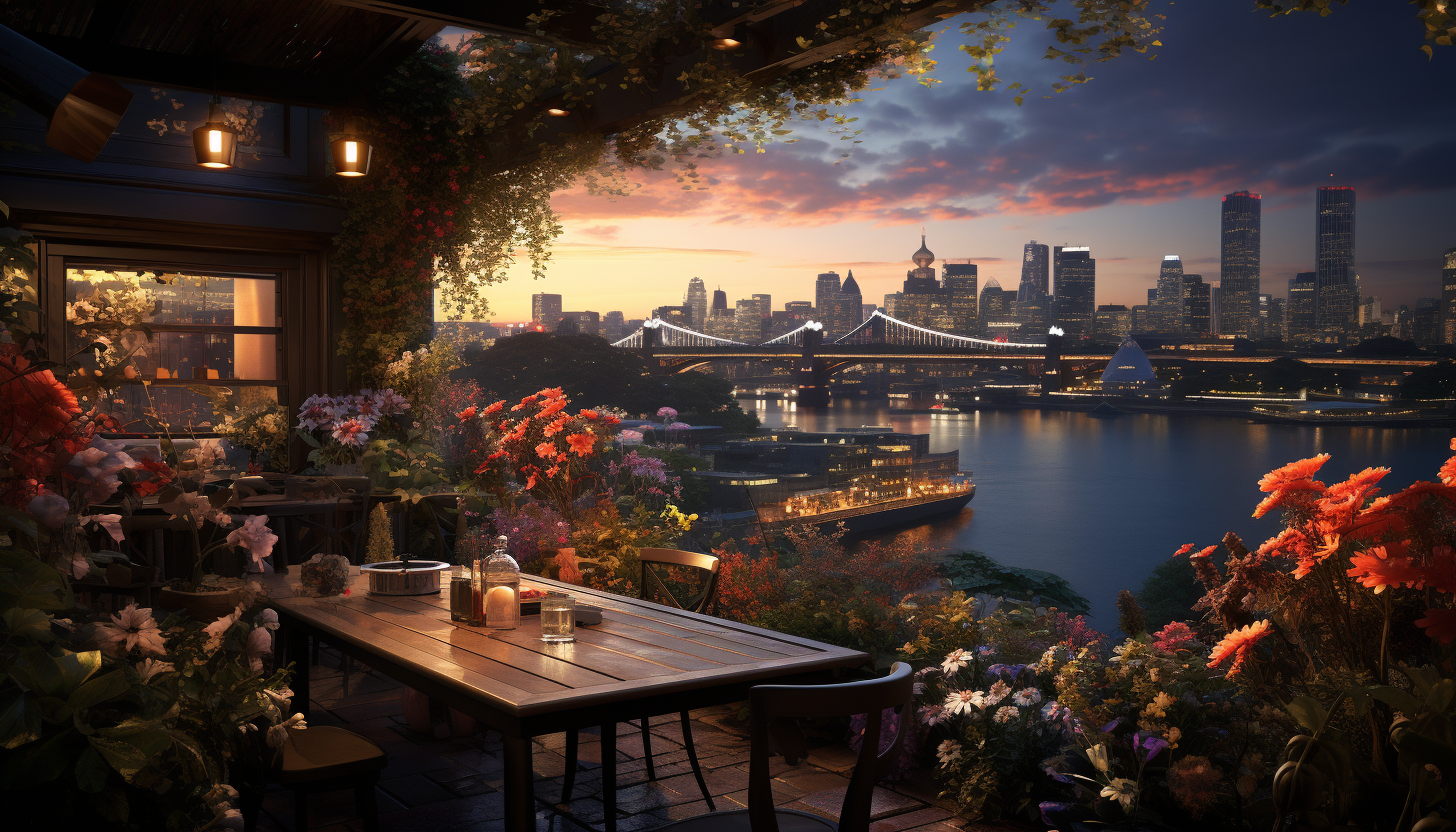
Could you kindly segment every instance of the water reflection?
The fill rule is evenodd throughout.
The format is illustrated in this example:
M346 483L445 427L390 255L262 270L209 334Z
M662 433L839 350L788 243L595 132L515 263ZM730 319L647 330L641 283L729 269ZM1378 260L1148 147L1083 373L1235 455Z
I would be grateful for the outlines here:
M1115 596L1121 588L1137 589L1151 569L1184 543L1213 544L1230 530L1257 544L1278 531L1277 517L1254 520L1249 516L1262 495L1256 485L1263 473L1286 462L1324 452L1334 455L1321 474L1327 483L1372 466L1385 465L1394 470L1384 483L1393 491L1419 479L1433 479L1448 450L1452 432L1444 429L1395 429L1257 424L1230 418L1133 414L1107 420L1067 411L984 411L956 419L900 412L862 402L846 402L822 411L766 407L757 411L766 426L794 424L807 431L875 424L930 435L932 453L960 449L962 469L973 471L978 488L971 512L913 530L913 542L934 547L981 550L1007 564L1048 570L1062 575L1090 600L1101 627L1115 627Z

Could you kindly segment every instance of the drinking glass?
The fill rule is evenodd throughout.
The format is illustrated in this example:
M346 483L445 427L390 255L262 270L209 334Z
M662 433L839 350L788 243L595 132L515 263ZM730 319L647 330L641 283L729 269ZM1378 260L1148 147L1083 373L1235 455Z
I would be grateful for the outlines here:
M574 626L575 622L574 607L574 598L564 594L550 593L540 601L541 641L551 643L574 642Z

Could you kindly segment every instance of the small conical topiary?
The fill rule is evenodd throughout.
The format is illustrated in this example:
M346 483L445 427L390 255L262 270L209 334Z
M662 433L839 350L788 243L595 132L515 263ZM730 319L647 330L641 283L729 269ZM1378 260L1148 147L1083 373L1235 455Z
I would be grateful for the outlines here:
M387 511L384 504L380 503L376 505L371 513L368 528L366 563L377 563L395 560L395 543Z

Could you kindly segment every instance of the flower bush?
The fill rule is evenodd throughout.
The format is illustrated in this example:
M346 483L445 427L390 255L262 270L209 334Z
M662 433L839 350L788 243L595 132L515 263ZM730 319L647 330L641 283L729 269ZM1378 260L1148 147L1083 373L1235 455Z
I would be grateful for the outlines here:
M304 401L300 407L295 433L313 449L307 457L311 461L320 464L346 465L358 462L369 444L371 431L390 437L403 436L412 425L406 422L405 414L411 407L411 402L388 387L377 391L366 389L355 395L329 396L317 394Z

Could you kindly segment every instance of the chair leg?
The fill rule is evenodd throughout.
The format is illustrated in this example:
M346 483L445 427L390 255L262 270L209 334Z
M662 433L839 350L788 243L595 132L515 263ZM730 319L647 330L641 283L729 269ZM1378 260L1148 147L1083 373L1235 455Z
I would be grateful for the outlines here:
M295 832L305 832L308 828L309 813L308 812L308 796L307 792L301 789L294 789L295 805Z
M654 781L657 779L651 746L651 736L649 728L650 720L646 715L641 718L641 733L646 772L649 781Z
M562 804L569 804L574 786L578 767L578 744L579 740L577 728L567 729L566 736L565 761L565 770L561 801Z
M380 828L378 809L375 790L378 779L377 775L367 783L358 785L356 789L356 810L361 819L364 832L379 832Z
M707 785L696 753L691 730L690 717L688 711L682 711L680 715L682 732L684 740L684 744L693 773L708 806L710 812L716 812L716 807Z
M342 667L343 678L342 679L342 696L348 696L349 690L349 679L353 669L353 662L352 655L345 654L343 658Z

